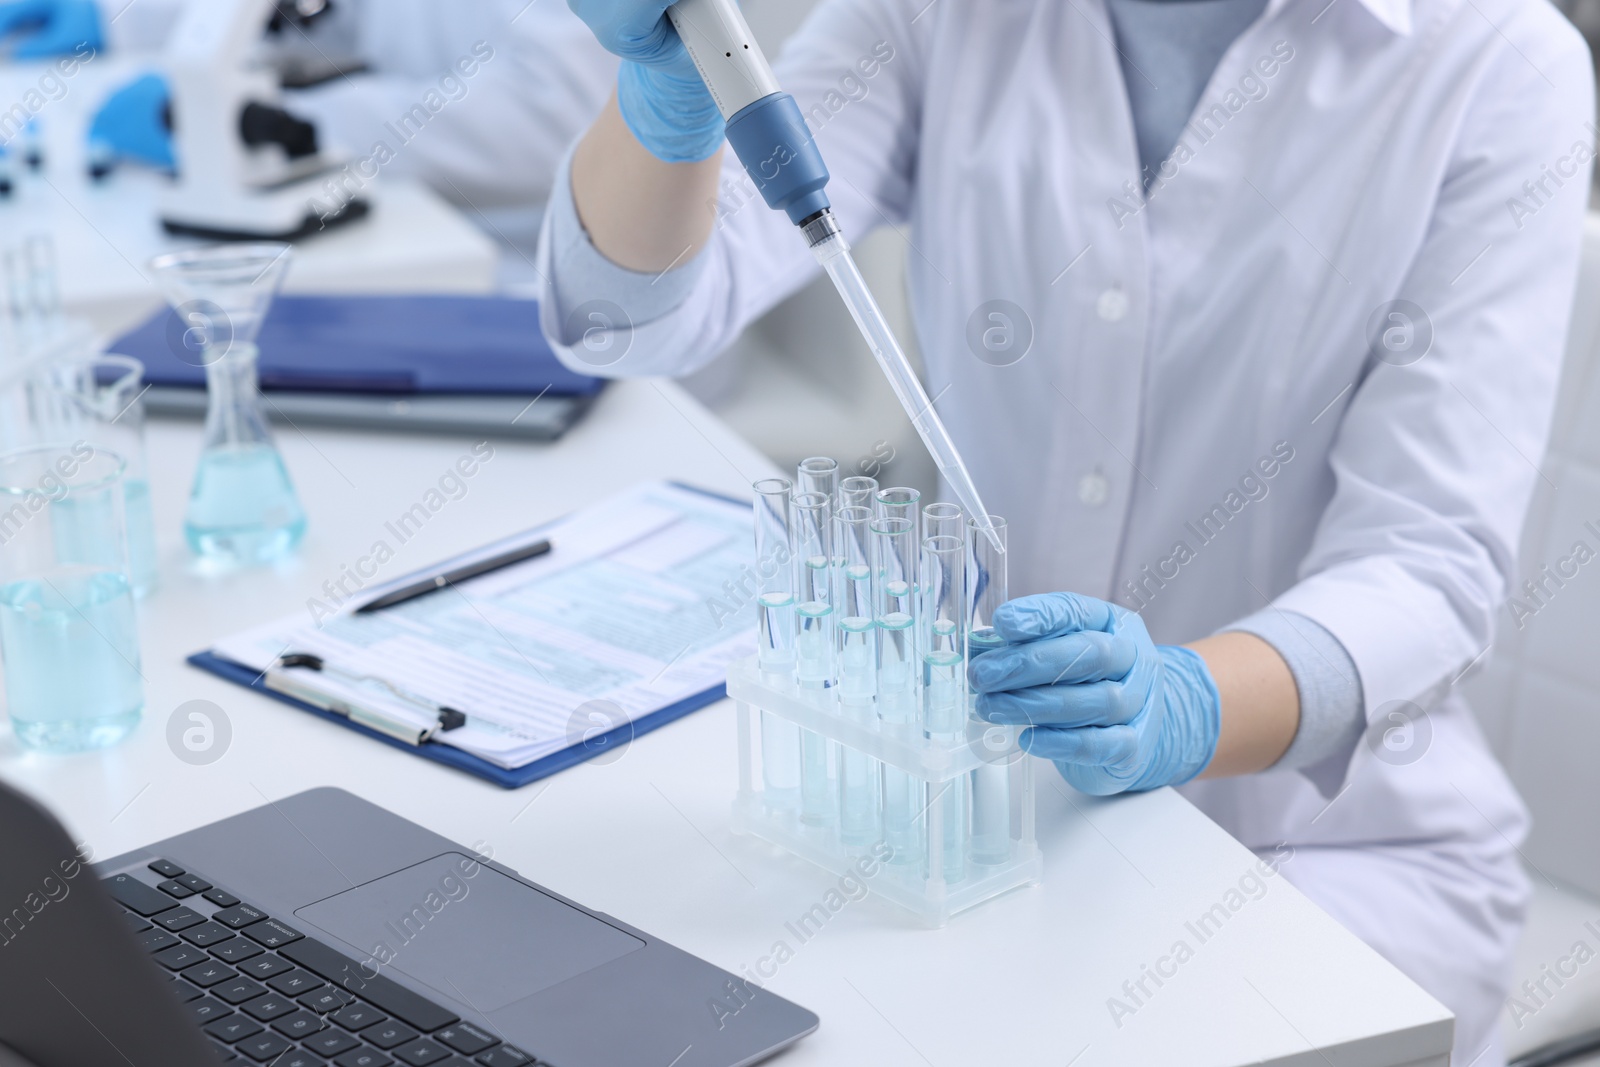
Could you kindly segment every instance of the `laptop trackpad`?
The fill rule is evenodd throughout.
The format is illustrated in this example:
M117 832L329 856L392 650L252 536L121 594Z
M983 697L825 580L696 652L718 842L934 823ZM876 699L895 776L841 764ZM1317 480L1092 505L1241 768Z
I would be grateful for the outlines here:
M360 963L390 973L397 971L485 1014L551 987L644 946L645 942L459 853L447 853L296 910L295 916L361 949Z

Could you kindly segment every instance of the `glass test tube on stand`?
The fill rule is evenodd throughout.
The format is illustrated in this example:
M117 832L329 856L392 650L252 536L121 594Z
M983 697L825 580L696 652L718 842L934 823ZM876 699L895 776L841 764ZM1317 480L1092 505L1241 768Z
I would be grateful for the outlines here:
M875 517L870 528L872 588L877 644L877 707L880 730L889 735L909 740L918 728L916 626L920 494L911 488L882 489L874 498ZM892 852L890 863L902 864L920 863L921 847L919 828L924 802L921 783L903 771L886 765L883 770L883 837Z
M921 723L925 738L947 744L964 740L968 715L967 682L965 669L964 610L966 545L963 537L941 534L923 539L920 591L919 647L922 675ZM953 883L964 879L968 829L968 781L965 775L927 785L926 818L930 840L941 845L930 849L927 876Z
M833 522L831 497L819 492L804 492L795 497L792 502L797 588L797 679L800 690L815 692L832 690L835 680L834 614L832 605L834 574L832 540ZM801 732L801 820L808 826L830 826L834 813L834 796L830 785L828 740L808 729Z
M790 524L792 485L787 479L771 478L755 482L755 539L758 586L757 598L758 664L765 683L778 689L792 686L796 668L794 558ZM765 804L776 813L798 813L800 801L800 727L763 709L759 717Z
M811 663L801 662L800 679L801 689L832 690L834 681L832 590L835 561L832 549L832 514L839 481L838 462L828 457L807 457L797 466L797 485L802 496L796 498L797 581L804 603L799 621L803 638L810 637ZM830 775L831 750L836 746L812 730L801 730L802 823L815 827L829 826L835 814L834 780Z
M992 725L975 718L975 698L971 698L974 705L970 726L985 762L971 773L971 857L979 865L1001 864L1009 858L1012 836L1011 785L1010 780L1011 766L1022 756L1017 747L1018 729ZM997 551L991 542L969 520L968 527L966 643L968 660L1006 644L992 625L993 612L1008 599L1007 554ZM1004 518L990 515L991 525L1004 545L1009 531Z
M837 512L835 524L835 551L839 564L836 587L839 698L842 715L867 728L874 725L877 666L877 637L872 596L871 529L873 514L869 507L848 504ZM840 829L842 843L851 850L874 845L881 837L882 763L859 750L839 745ZM841 487L841 499L847 499L848 488Z

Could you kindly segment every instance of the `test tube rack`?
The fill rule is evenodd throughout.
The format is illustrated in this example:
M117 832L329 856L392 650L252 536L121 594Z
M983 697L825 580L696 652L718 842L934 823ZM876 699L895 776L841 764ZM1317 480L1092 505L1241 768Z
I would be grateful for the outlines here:
M1018 730L971 721L965 741L952 743L892 732L853 719L828 692L773 685L753 656L732 665L727 682L728 696L735 701L739 758L739 788L731 823L734 832L759 837L838 875L852 874L863 882L870 894L905 909L928 926L944 926L953 915L1016 888L1040 884L1043 861L1036 842L1034 761L1017 747ZM863 845L846 844L834 813L821 825L807 825L793 806L769 803L763 784L761 730L785 728L785 724L812 732L828 741L830 792L835 792L846 753L858 753L874 761L880 777L900 772L922 802L910 828L910 840L896 849L886 833L875 835ZM1002 787L1009 831L996 862L976 862L970 835L954 835L967 854L955 858L946 854L944 821L953 809L940 801L952 791L965 792L967 802L955 808L958 817L970 819L973 792ZM962 871L953 881L946 873L950 865Z
M736 704L740 780L732 818L734 832L753 834L838 874L855 874L871 894L904 908L927 925L942 926L956 913L1041 878L1042 861L1036 844L1034 762L1019 749L1019 730L978 720L967 677L967 658L1002 645L991 616L1006 597L1005 522L995 515L978 522L950 503L922 504L918 491L904 487L881 489L871 477L838 478L837 463L814 456L800 463L795 482L772 477L756 483L757 656L731 666L726 689Z

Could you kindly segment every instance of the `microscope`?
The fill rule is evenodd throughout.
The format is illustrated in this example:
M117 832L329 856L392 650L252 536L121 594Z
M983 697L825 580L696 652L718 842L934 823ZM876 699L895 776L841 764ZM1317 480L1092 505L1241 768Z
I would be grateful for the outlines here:
M190 0L169 38L163 65L171 84L173 139L180 177L161 199L158 210L166 232L218 240L293 240L367 215L370 203L359 197L347 200L332 214L318 207L318 177L335 164L320 147L316 127L283 109L279 73L262 51L262 37L270 24L309 22L328 8L327 0Z

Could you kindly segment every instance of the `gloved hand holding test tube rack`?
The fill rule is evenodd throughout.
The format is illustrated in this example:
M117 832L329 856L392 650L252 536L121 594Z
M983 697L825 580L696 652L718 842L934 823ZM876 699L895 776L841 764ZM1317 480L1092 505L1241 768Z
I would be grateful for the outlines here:
M994 726L975 718L966 667L970 657L999 644L989 618L1007 596L1006 558L981 530L992 530L1003 545L1006 523L991 515L982 527L953 503L924 504L914 488L881 488L869 477L838 478L838 464L821 457L802 461L795 479L773 478L755 482L758 653L729 672L728 692L737 704L741 779L732 825L842 874L870 865L867 890L909 910L929 925L942 925L956 912L1041 878L1042 862L1035 840L1033 765L1018 747L1019 728Z

